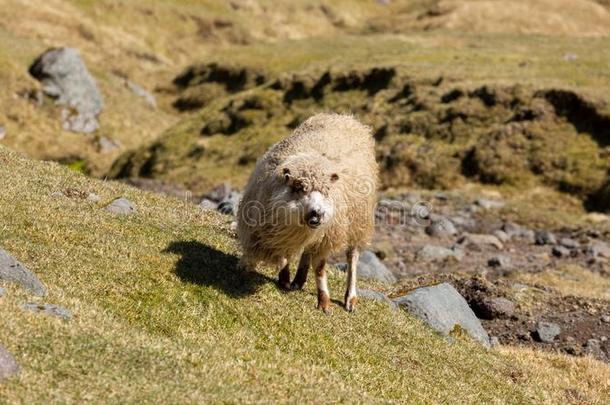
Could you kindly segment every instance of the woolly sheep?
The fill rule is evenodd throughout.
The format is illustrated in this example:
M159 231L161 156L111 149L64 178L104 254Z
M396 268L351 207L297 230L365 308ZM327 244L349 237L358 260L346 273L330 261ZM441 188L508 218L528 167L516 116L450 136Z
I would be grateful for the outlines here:
M346 249L347 263L347 286L345 296L345 310L354 311L357 299L356 280L356 269L360 251L369 241L374 229L374 208L376 201L378 166L375 160L374 143L370 128L363 125L350 115L330 114L318 114L303 122L291 136L272 146L258 162L245 189L237 214L237 234L243 249L242 266L252 270L260 261L275 265L279 268L279 287L288 290L301 289L305 283L310 265L315 269L318 295L318 308L330 314L330 299L325 268L328 255L342 249ZM290 282L290 262L301 255L294 281Z

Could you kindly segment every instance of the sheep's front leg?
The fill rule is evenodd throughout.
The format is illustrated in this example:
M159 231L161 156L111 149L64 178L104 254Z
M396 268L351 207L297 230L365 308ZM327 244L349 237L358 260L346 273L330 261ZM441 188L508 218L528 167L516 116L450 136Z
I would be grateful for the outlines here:
M307 280L307 276L309 269L311 265L311 253L303 252L300 259L295 277L290 287L294 290L298 290L302 289Z
M349 312L355 311L355 307L357 300L357 289L356 285L357 275L357 265L359 257L359 253L358 249L354 248L350 248L347 252L347 265L348 263L347 272L346 290L345 297L345 309Z
M317 307L322 310L327 314L332 314L329 291L327 281L327 276L325 267L326 265L326 259L317 259L314 263L316 274L316 278L318 301Z
M290 290L290 272L289 263L286 258L282 258L278 263L278 267L280 270L278 276L278 284L281 290Z

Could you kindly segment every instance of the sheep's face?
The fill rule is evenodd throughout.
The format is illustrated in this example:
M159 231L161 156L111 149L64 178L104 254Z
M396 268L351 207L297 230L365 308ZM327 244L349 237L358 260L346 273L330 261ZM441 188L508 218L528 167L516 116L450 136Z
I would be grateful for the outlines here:
M332 188L339 179L339 175L332 170L332 166L325 162L309 159L298 159L281 166L278 173L282 191L278 197L281 202L281 209L285 210L281 216L285 218L289 224L305 226L312 230L322 228L332 220L335 212L334 202L330 196Z

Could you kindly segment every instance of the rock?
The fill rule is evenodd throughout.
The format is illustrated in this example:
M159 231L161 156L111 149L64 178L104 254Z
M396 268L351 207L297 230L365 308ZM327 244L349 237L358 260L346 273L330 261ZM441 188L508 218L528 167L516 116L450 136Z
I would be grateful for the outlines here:
M508 256L498 255L500 256L495 256L489 259L487 263L489 267L496 268L501 268L505 269L510 267L511 266L511 262L509 257Z
M461 261L464 255L463 251L461 249L453 248L451 249L440 246L428 245L424 245L417 253L417 257L418 259L434 261L440 261L444 260L448 258L453 258L457 260L457 261Z
M23 309L37 313L48 315L61 318L65 320L68 320L72 318L72 312L65 308L51 304L27 303L23 305Z
M63 106L62 119L64 129L76 132L90 133L100 128L97 118L103 109L103 100L94 80L88 71L77 50L72 48L54 48L47 51L38 57L30 67L29 72L32 76L41 81L43 90L46 95L55 99L57 104Z
M606 323L610 323L610 315L604 315L601 317L601 321Z
M133 214L137 212L137 208L135 206L132 202L125 198L121 197L116 199L109 204L106 208L107 211L118 215L129 215Z
M139 85L129 80L125 80L125 86L130 90L136 95L144 99L145 101L151 108L156 109L157 106L155 97L149 92Z
M38 296L43 296L46 294L46 290L43 284L39 280L34 273L33 273L22 264L15 260L9 253L2 249L0 249L0 280L11 282L16 284Z
M552 254L556 257L560 258L565 257L569 257L571 253L570 250L563 246L558 245L560 246L554 246L552 249Z
M507 233L501 230L497 230L493 232L493 235L497 237L502 243L505 243L509 241L510 239L510 238Z
M100 198L97 194L93 193L89 193L86 199L89 202L93 204L97 204L101 199Z
M5 295L5 291L1 286L0 288L0 298L1 298Z
M490 346L493 347L498 347L500 345L499 338L496 336L492 336L490 339Z
M490 320L510 318L514 314L515 308L515 304L511 301L502 297L486 297L477 304L477 315L482 318Z
M490 347L490 341L487 333L468 305L466 301L457 291L454 287L447 283L444 283L434 286L419 288L404 296L398 298L394 300L398 306L408 311L422 320L435 330L444 335L448 335L457 324L471 336L486 347Z
M562 238L559 240L559 244L564 247L570 249L576 249L580 248L580 243L577 241L573 239L569 238Z
M540 342L549 343L553 342L556 337L561 333L561 328L555 323L539 321L536 325L534 333L534 338Z
M584 349L585 353L595 357L595 358L602 359L606 359L606 355L602 347L602 344L600 340L596 339L588 339L584 346Z
M589 257L594 258L610 258L610 247L607 243L599 241L594 241L589 244L586 248L585 252Z
M217 205L217 204L209 199L205 198L203 198L199 204L198 206L200 209L207 210L216 210L218 206Z
M115 151L121 149L122 145L119 141L105 137L101 137L98 141L98 149L100 153L104 154L111 153Z
M563 56L563 60L569 62L574 61L578 59L578 55L572 53L568 53Z
M3 140L6 136L6 130L4 126L2 125L0 125L0 140Z
M384 294L380 292L368 289L358 289L358 297L363 297L361 298L382 302L388 304L394 310L397 306L395 302L391 300Z
M498 209L504 207L505 203L501 201L482 198L478 199L473 203L478 206L485 209Z
M493 246L498 250L502 250L504 246L503 245L498 238L493 235L481 234L475 234L467 233L458 240L459 244L466 246L474 246L479 247L488 245Z
M449 219L445 218L441 218L436 220L435 220L429 225L425 229L426 234L432 237L447 237L452 236L457 234L457 230L453 224Z
M223 214L228 215L235 215L237 212L237 206L241 198L241 193L235 191L231 191L228 195L224 197L218 205L217 210Z
M20 368L13 356L0 344L0 380L3 380L20 372Z
M550 232L546 230L540 230L535 232L535 243L538 245L552 245L557 243L556 239L553 233Z
M371 279L390 284L394 284L397 280L393 273L385 266L373 252L365 250L360 255L357 267L357 277L363 279ZM342 263L335 266L344 271L347 269L347 264Z
M503 224L502 229L510 238L518 238L523 239L531 243L535 243L535 234L533 231L523 227L515 223L511 222L507 222Z

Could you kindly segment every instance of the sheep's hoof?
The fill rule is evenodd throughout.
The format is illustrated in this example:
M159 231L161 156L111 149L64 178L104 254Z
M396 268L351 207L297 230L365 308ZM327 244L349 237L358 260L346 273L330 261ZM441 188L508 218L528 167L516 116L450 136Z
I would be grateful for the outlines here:
M288 269L287 268L283 268L280 272L278 276L278 282L279 288L285 291L290 291L291 289L290 278L290 274Z
M318 291L318 301L317 308L322 310L325 314L329 315L332 314L331 304L330 302L330 298L327 293L320 291Z
M354 313L356 310L357 297L354 297L347 299L345 303L345 308L347 312Z
M279 288L284 291L291 291L292 289L290 283L289 283L285 281L279 280L278 283Z
M322 312L326 315L332 315L332 308L330 306L326 307L324 307L319 304L317 307L317 308L322 310Z
M290 285L290 289L294 291L297 290L302 290L303 288L303 284L293 281Z

